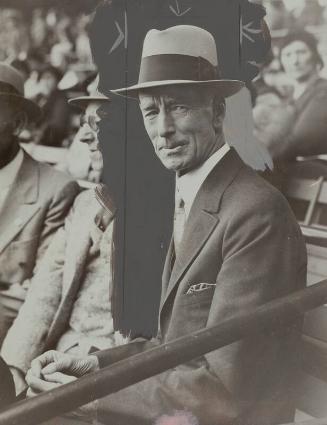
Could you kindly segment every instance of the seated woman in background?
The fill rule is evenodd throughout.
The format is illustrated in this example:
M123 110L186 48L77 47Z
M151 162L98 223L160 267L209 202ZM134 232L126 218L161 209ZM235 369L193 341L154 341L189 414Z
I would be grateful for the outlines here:
M313 35L306 32L291 33L285 38L280 51L280 60L286 74L289 78L293 86L293 95L291 101L294 105L295 109L295 118L291 130L286 139L281 145L278 155L283 158L293 159L297 156L309 156L327 153L327 144L326 140L327 128L327 80L319 76L319 71L323 66L323 62L317 49L317 42Z
M319 159L312 160L312 156L327 154L327 80L319 76L319 72L323 66L323 62L317 48L317 41L313 35L304 31L291 33L284 38L280 50L280 59L281 65L292 88L291 93L288 97L283 97L275 88L267 87L262 93L258 93L254 109L255 137L266 146L274 161L274 172L271 181L282 190L290 176L314 179L327 175L327 162ZM304 157L299 162L298 157Z

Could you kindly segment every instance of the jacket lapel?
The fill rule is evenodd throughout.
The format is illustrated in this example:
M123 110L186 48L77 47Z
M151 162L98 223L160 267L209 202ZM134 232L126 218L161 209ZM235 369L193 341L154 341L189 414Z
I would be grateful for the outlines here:
M215 167L206 179L199 191L192 206L185 228L183 238L180 245L180 255L176 259L172 270L167 288L166 293L162 295L162 301L161 308L163 308L166 302L184 275L201 251L209 237L219 222L219 210L222 196L224 192L234 179L244 164L233 148L226 155Z
M60 304L50 328L48 334L45 345L45 351L54 348L59 338L69 324L69 320L74 303L81 284L83 280L85 265L91 244L90 237L83 242L78 257L76 255L76 262L73 266L74 270L73 269L72 277L68 284L63 281L63 292Z
M67 245L65 249L65 263L63 276L61 301L48 333L47 339L45 345L46 350L54 348L60 336L62 335L69 323L69 320L76 297L82 283L84 275L86 262L88 257L91 245L91 238L90 233L91 227L94 223L96 211L94 210L95 206L95 199L91 197L87 197L83 203L77 204L79 208L75 210L71 219L72 220L69 228L67 228Z
M1 213L0 226L0 254L17 235L38 211L41 207L37 204L39 187L39 169L36 163L28 154L24 152L24 160L9 194Z
M162 276L162 286L161 297L160 306L162 306L167 290L174 264L175 260L174 241L172 236L170 243L166 257Z

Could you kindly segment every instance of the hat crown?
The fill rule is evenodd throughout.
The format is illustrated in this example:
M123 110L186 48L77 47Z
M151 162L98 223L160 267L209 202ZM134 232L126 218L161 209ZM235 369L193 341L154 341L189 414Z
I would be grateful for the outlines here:
M238 80L223 79L220 72L217 54L217 49L214 37L207 31L199 27L188 25L179 25L162 30L151 29L146 35L143 46L138 83L128 87L114 90L110 90L116 94L137 98L141 90L145 90L174 85L193 85L205 87L212 87L223 98L233 95L241 89L244 84Z
M197 57L201 57L205 59L215 67L219 66L218 65L217 51L215 41L212 35L207 31L199 27L188 25L178 25L161 31L159 30L153 29L148 32L145 38L143 46L142 58L157 55L183 55Z
M5 63L1 62L0 63L0 83L3 83L8 84L16 89L16 90L20 95L24 96L24 79L20 72L11 66Z
M94 98L101 97L105 98L105 96L100 92L98 87L99 83L99 74L97 74L97 75L88 85L86 89L87 92L89 97Z

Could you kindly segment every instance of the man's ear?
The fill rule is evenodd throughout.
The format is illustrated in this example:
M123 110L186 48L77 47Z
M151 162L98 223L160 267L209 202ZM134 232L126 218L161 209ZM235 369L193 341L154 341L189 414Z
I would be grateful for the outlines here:
M19 111L21 112L18 112L14 120L13 127L14 125L13 134L17 137L26 126L28 121L27 116L27 114L23 111Z
M213 126L216 132L216 133L221 132L221 131L223 127L223 122L225 117L226 109L226 105L225 100L215 96L213 100Z

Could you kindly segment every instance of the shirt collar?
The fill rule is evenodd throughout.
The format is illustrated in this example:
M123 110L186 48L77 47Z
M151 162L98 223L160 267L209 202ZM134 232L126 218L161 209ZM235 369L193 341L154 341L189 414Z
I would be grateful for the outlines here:
M22 164L24 157L24 155L22 150L21 147L13 160L4 167L0 169L0 190L3 190L7 188L13 184Z
M176 176L176 191L178 191L185 204L185 212L187 218L195 198L201 186L209 174L213 169L217 165L230 149L229 145L225 143L224 145L213 154L199 167L181 176L180 177Z

